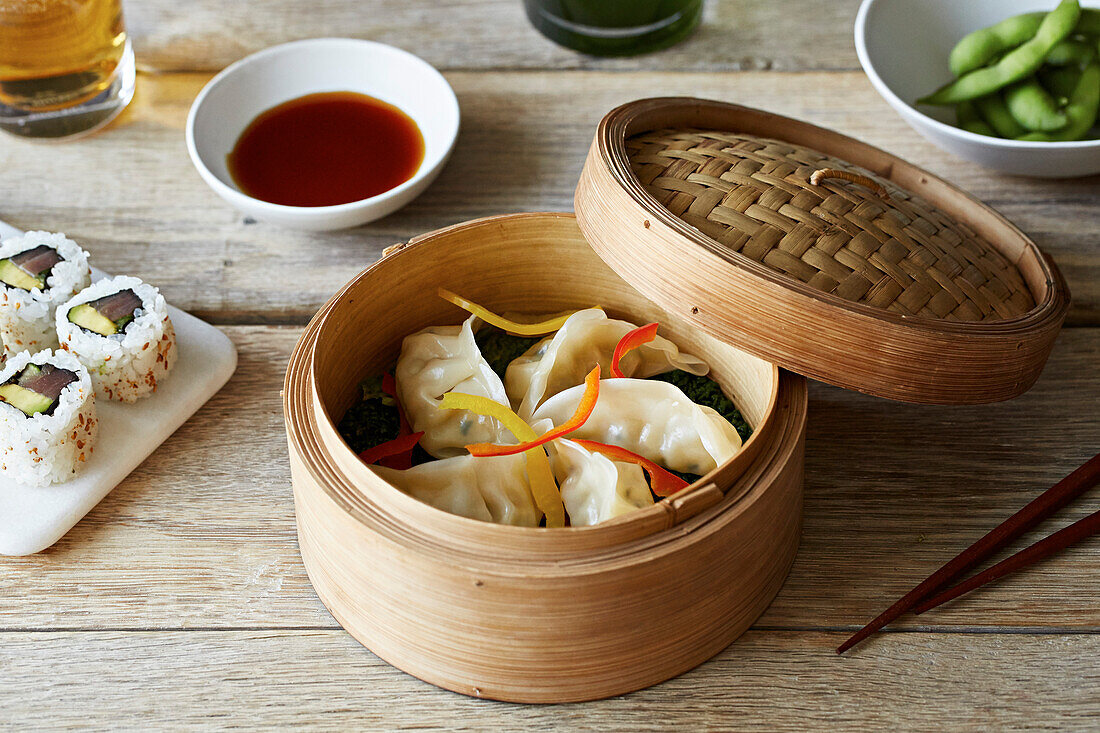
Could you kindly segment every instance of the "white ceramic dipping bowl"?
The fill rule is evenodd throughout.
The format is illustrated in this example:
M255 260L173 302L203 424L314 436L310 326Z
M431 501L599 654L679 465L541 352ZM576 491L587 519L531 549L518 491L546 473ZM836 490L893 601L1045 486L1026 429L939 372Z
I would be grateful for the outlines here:
M443 76L429 64L410 53L388 45L357 39L325 38L293 42L265 49L228 66L205 86L192 104L186 126L188 153L201 176L219 196L248 216L287 227L308 230L329 230L353 227L381 218L406 205L428 187L445 164L453 148L459 129L459 108L455 94ZM363 200L333 206L301 207L268 203L242 193L228 172L226 157L247 125L263 112L279 104L311 93L345 91L366 94L398 107L416 122L425 140L424 159L412 178L393 189Z
M1044 143L1006 140L975 134L956 128L954 111L951 107L913 106L914 101L953 79L948 67L948 56L955 43L968 33L1024 12L1053 10L1058 0L863 0L855 25L855 43L860 63L876 89L897 112L922 136L951 153L990 168L1017 175L1055 178L1084 176L1100 173L1100 140ZM1081 7L1100 7L1096 0L1082 0Z

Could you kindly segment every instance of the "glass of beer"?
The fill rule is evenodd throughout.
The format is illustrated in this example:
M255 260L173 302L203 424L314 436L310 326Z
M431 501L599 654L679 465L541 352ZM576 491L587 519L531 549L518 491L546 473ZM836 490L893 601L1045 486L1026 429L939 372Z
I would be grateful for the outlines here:
M28 138L59 139L88 133L108 123L128 104L133 95L135 72L133 52L124 27L121 0L0 0L0 130Z

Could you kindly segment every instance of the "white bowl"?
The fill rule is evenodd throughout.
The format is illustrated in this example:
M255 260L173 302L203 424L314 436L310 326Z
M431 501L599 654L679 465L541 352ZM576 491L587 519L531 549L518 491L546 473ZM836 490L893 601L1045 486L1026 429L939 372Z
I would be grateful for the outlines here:
M406 205L428 187L445 164L453 148L459 129L459 106L453 90L437 70L414 55L388 45L363 40L326 38L293 42L265 49L228 66L205 86L192 104L186 126L188 153L201 176L220 197L247 215L291 228L311 230L330 230L357 226L382 217ZM226 160L241 133L257 115L281 103L310 93L348 91L366 94L399 107L417 123L425 141L424 159L412 178L391 190L366 199L339 205L311 207L288 206L265 202L242 193L228 172Z
M968 132L954 126L954 110L949 107L913 106L914 100L931 92L952 79L947 58L955 43L969 32L991 25L1012 15L1038 10L1049 11L1057 5L1057 0L863 0L855 23L855 43L860 63L876 89L897 112L922 136L951 153L990 168L1018 175L1055 178L1085 176L1100 173L1100 140L1065 142L1026 142L993 138ZM1099 7L1095 0L1089 0L1081 6Z

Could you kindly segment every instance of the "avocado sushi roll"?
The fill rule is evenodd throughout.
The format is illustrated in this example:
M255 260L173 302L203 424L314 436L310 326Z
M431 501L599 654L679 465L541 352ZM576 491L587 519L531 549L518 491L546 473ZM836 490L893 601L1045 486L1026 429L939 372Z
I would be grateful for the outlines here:
M33 352L58 346L54 320L56 308L90 283L90 270L87 253L64 235L32 230L19 237L10 238L0 243L0 334L6 356L25 350Z
M24 351L9 358L0 373L0 475L26 485L39 487L64 481L78 472L91 456L98 430L93 389L89 373L71 353L46 350L33 355Z
M108 399L133 402L154 392L174 365L178 352L173 325L168 315L166 302L157 289L134 277L118 276L94 283L57 309L55 320L61 349L72 352L89 371L97 394Z

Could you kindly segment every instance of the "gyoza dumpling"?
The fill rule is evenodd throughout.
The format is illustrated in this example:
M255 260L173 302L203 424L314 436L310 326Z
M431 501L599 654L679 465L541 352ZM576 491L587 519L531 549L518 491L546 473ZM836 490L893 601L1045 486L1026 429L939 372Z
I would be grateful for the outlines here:
M467 410L446 410L437 408L443 395L452 391L486 397L507 406L509 402L502 382L483 357L475 341L472 327L475 316L471 316L460 326L444 326L427 328L404 339L395 371L396 386L413 431L425 433L419 444L433 457L446 458L465 454L464 445L481 442L500 443L515 442L510 433L495 419L475 414Z
M591 417L569 437L593 440L623 447L674 471L702 475L712 470L738 452L742 442L735 428L713 409L693 403L676 385L657 380L621 378L601 381L599 397ZM584 385L577 385L550 398L534 413L533 420L549 418L556 427L567 421L574 413L584 392Z
M521 418L528 419L543 401L566 389L582 383L586 374L598 363L604 375L608 375L614 350L619 341L637 326L626 321L608 318L602 309L592 308L573 313L553 336L542 340L510 364L506 372L505 382L508 395ZM701 359L680 352L676 345L658 335L654 341L632 350L623 357L619 366L625 376L643 378L679 369L698 375L705 375L709 369Z
M654 501L643 470L639 465L611 460L601 454L589 451L577 443L567 439L557 439L548 444L551 466L560 486L561 496L572 526L590 526L629 512L652 505Z
M526 472L526 459L523 454L495 457L476 457L468 454L421 464L406 470L399 470L378 466L369 467L380 477L406 494L446 512L484 521L520 526L538 527L542 517L534 502Z

